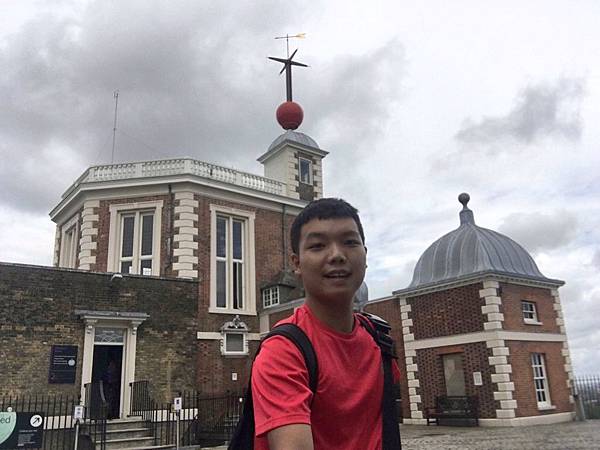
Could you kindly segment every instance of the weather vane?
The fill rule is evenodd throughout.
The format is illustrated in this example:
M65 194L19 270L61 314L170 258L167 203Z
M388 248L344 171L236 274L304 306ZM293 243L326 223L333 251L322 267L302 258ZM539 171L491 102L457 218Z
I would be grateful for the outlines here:
M267 57L270 59L283 64L280 74L286 71L286 95L287 101L280 105L276 112L276 116L279 123L285 130L295 130L302 123L303 117L303 110L297 103L293 102L292 91L292 66L308 67L307 65L299 62L293 61L294 56L298 50L296 49L290 56L289 51L289 38L304 38L306 33L300 33L292 36L289 35L277 37L274 39L286 39L287 51L287 58Z
M297 48L290 57L289 50L289 38L305 38L305 33L300 33L292 36L286 34L286 36L275 37L275 39L286 39L287 53L287 57L286 59L274 57L268 57L269 59L285 64L279 74L286 72L286 87L287 101L290 102L292 101L292 66L309 67L306 65L292 60L298 50Z
M293 35L291 36L287 34L284 36L275 37L275 39L286 39L287 56L289 59L289 39L296 38L303 39L306 37L306 33L299 33L295 35Z

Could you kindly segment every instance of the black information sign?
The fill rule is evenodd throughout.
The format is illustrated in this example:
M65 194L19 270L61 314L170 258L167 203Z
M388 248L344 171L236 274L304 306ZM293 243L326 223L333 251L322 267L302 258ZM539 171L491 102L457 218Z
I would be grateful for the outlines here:
M67 345L53 345L51 351L49 375L48 382L51 384L74 384L76 379L77 354L78 350L77 346Z
M14 449L41 448L43 444L44 417L42 413L0 412L0 449Z

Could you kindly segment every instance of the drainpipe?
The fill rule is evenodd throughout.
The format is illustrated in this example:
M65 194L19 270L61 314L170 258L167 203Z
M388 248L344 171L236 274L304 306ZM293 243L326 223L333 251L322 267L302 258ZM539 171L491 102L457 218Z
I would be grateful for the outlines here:
M286 236L285 218L286 212L286 205L282 203L282 215L281 226L282 238L281 238L283 257L283 264L284 270L287 270L288 268L287 247Z
M167 268L172 268L172 241L174 210L174 203L172 190L172 186L169 182L168 187L168 200L169 204L167 210L167 220L168 226L166 240L167 259L165 269L165 273Z

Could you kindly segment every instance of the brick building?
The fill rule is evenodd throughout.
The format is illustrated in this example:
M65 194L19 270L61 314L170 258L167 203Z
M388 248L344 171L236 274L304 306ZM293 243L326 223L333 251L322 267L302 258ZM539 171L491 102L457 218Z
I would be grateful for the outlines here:
M0 340L0 371L5 377L0 394L84 392L84 384L100 379L110 366L117 368L120 382L118 416L127 414L131 381L148 379L158 394L168 400L178 390L194 388L208 395L240 390L246 383L253 354L261 335L302 302L302 288L288 270L290 223L307 202L323 195L322 159L327 155L311 137L288 128L258 160L264 165L264 177L187 158L94 166L85 171L64 194L50 215L56 226L54 268L0 264ZM569 420L573 417L572 374L558 291L563 282L544 277L527 251L507 237L476 225L465 194L461 195L460 227L434 242L418 260L410 286L362 306L392 323L402 372L401 397L405 423L424 423L424 412L440 395L470 395L479 398L481 425L524 425ZM59 383L61 375L53 363L72 362L68 383ZM56 358L55 351L71 353Z
M322 197L322 159L327 155L311 137L290 128L277 138L259 159L264 167L264 177L187 158L118 164L90 167L70 186L50 214L56 225L54 269L8 264L0 265L0 300L9 306L0 336L4 344L17 344L29 349L19 357L3 348L11 357L1 362L2 373L12 374L0 388L0 394L18 394L51 391L84 391L84 385L101 377L112 363L120 374L120 415L127 411L130 381L150 379L154 391L167 398L180 389L195 388L207 395L239 390L244 386L254 350L267 323L260 321L260 311L302 295L302 289L286 268L290 253L289 228L294 217L311 199ZM54 385L48 378L49 354L56 347L76 347L76 374L71 386ZM38 373L18 377L25 353ZM180 349L182 338L188 346ZM147 348L155 346L154 356Z
M472 212L467 206L469 194L460 194L459 199L463 206L460 216L460 226L436 241L422 254L415 268L412 282L407 288L395 291L391 297L370 303L367 309L381 315L391 321L399 331L396 335L403 374L407 381L402 387L404 423L424 424L426 408L434 406L436 397L444 395L473 396L478 397L480 426L513 426L551 423L573 420L574 403L571 390L573 378L558 289L565 282L547 278L540 272L531 256L519 244L502 234L477 226Z

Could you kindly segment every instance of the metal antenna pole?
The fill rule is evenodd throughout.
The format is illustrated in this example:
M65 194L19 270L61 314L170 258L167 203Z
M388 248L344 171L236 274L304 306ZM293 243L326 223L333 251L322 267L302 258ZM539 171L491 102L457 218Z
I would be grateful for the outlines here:
M111 159L111 164L115 163L114 162L115 145L116 141L117 119L118 100L119 92L117 89L114 93L115 103L114 121L113 132L112 150Z

